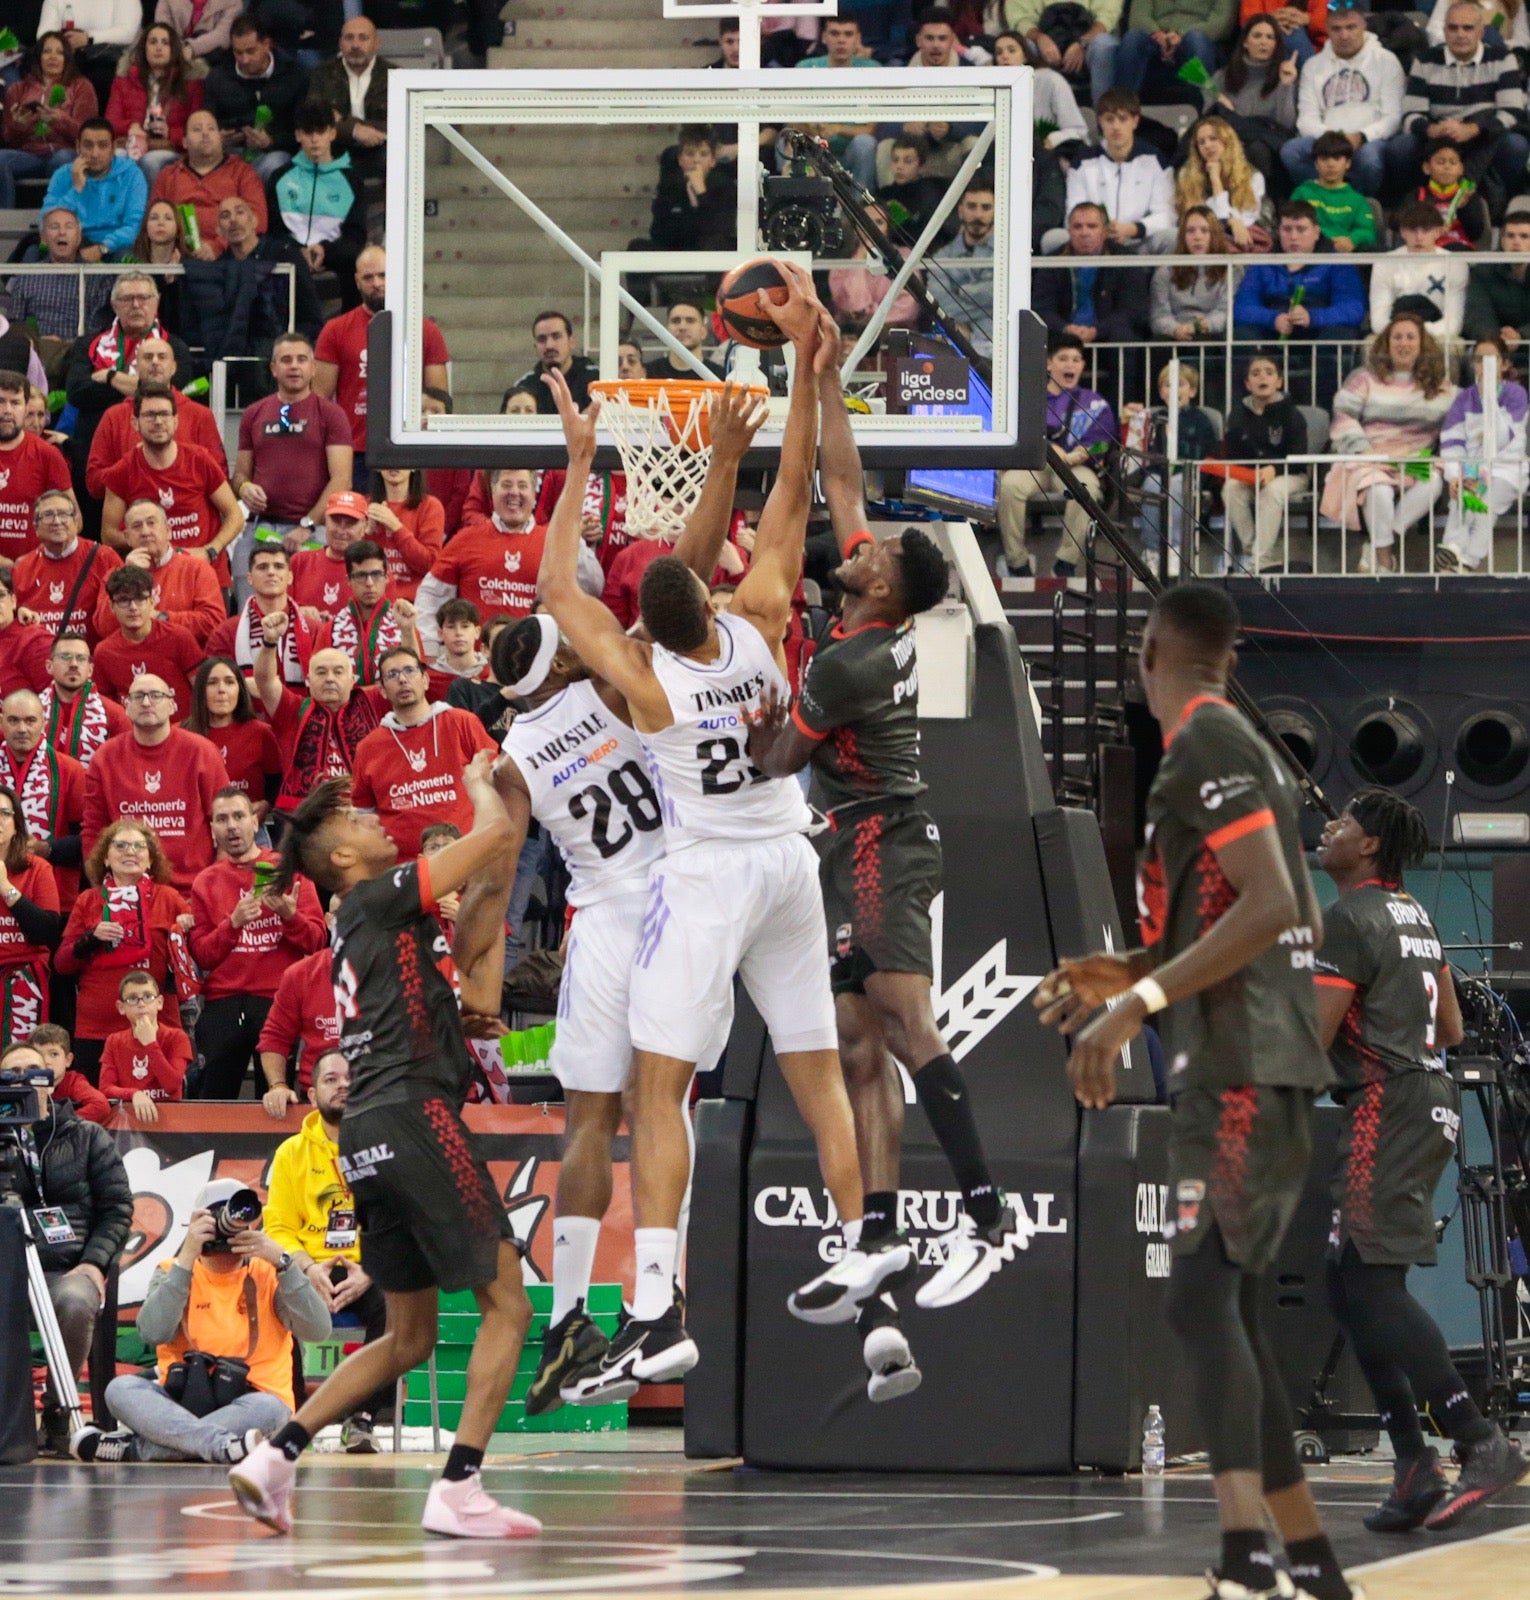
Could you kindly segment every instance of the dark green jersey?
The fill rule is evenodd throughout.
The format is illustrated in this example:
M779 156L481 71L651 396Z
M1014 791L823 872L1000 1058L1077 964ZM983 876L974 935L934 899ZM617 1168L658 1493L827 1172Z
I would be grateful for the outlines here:
M1294 785L1245 719L1226 701L1205 695L1191 702L1169 739L1148 800L1147 852L1139 879L1139 909L1144 940L1162 966L1203 936L1232 905L1237 896L1218 863L1218 849L1261 828L1275 828L1294 885L1306 881ZM1252 1085L1324 1089L1332 1078L1319 1042L1313 986L1314 929L1304 924L1292 927L1237 974L1177 1004L1165 1012L1163 1034L1171 1094L1193 1088L1215 1090Z
M845 633L837 625L811 657L792 718L800 730L819 742L813 760L828 812L857 803L916 798L926 789L919 772L918 679L914 626L909 620L895 627L879 622Z
M1342 895L1324 915L1324 943L1316 962L1316 984L1349 992L1352 999L1329 1054L1341 1083L1349 1087L1377 1082L1396 1072L1439 1069L1442 1063L1435 1044L1436 1017L1444 959L1438 935L1427 912L1409 894L1373 879Z

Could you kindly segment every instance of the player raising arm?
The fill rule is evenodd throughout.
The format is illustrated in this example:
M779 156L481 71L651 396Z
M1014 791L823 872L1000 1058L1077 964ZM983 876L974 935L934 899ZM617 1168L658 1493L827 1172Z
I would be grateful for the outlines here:
M464 1407L442 1478L431 1486L422 1522L427 1531L472 1538L525 1537L541 1531L538 1521L497 1504L481 1488L477 1472L511 1386L530 1318L517 1249L500 1194L459 1114L474 1071L452 990L436 966L444 950L433 913L442 896L465 889L508 854L513 827L491 779L489 753L481 752L463 777L475 811L471 831L431 858L397 865L397 849L375 817L354 811L345 780L324 781L297 808L284 839L279 885L302 872L327 893L344 892L333 936L335 990L341 1018L340 1048L352 1064L352 1086L340 1137L339 1166L358 1204L363 1266L387 1299L388 1332L347 1358L288 1424L231 1470L230 1482L243 1509L279 1532L289 1532L296 1460L320 1428L354 1411L364 1397L426 1360L436 1341L439 1291L473 1290L482 1319L467 1371ZM504 918L509 878L501 873L496 901L481 906L484 922Z
M1311 1156L1311 1105L1331 1078L1318 1041L1312 970L1322 926L1300 841L1294 786L1258 736L1227 699L1238 620L1233 603L1221 589L1187 582L1157 598L1144 632L1139 671L1150 707L1164 731L1164 753L1148 799L1147 853L1138 890L1146 949L1062 962L1037 991L1043 1019L1076 1034L1069 1069L1076 1095L1087 1108L1111 1103L1116 1055L1161 1010L1172 1112L1169 1181L1173 1243L1167 1313L1191 1363L1197 1408L1207 1438L1222 1528L1222 1558L1210 1581L1216 1600L1246 1600L1284 1592L1264 1537L1266 1503L1284 1540L1292 1577L1311 1600L1349 1600L1352 1594L1321 1525L1293 1445L1293 1412L1259 1310L1268 1274L1302 1192ZM1084 1025L1093 1008L1119 996L1118 1003Z
M606 1355L605 1372L613 1381L647 1376L652 1363L697 1359L673 1298L678 1216L690 1169L684 1098L697 1062L727 1011L734 972L740 972L770 1031L783 1072L817 1144L823 1178L843 1221L858 1223L863 1209L853 1124L838 1062L821 901L813 854L803 834L810 816L794 779L769 779L747 761L747 728L768 688L787 688L781 644L800 567L810 500L817 416L815 364L833 359L837 337L802 270L783 263L789 300L769 313L793 342L797 359L779 473L762 516L751 569L738 587L733 614L712 618L705 586L673 556L656 559L643 576L639 610L652 643L625 636L609 612L577 591L572 541L549 539L540 576L541 595L585 664L625 695L654 780L665 831L666 858L654 872L632 979L630 1025L635 1054L632 1087L637 1286L633 1317ZM791 1297L792 1310L809 1321L848 1321L885 1280L912 1268L910 1247L895 1238L874 1254L848 1248L842 1260Z

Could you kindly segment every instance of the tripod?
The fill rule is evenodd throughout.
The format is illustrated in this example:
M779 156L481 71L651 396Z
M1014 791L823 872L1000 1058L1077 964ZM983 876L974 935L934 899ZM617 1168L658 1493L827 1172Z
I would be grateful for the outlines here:
M83 1424L78 1387L54 1310L38 1248L31 1215L17 1193L5 1194L1 1203L16 1210L21 1222L28 1283L28 1297L33 1319L42 1339L45 1357L58 1403L68 1416L70 1437L78 1432Z

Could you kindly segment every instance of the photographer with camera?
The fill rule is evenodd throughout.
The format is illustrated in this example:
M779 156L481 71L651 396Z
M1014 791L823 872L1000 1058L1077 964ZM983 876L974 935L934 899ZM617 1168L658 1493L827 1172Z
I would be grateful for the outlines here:
M131 1228L133 1201L127 1174L113 1139L102 1127L79 1118L71 1104L53 1099L50 1082L33 1082L40 1116L28 1125L0 1128L0 1200L14 1192L28 1213L71 1370L77 1374L86 1355L105 1292L107 1275L120 1257ZM43 1453L67 1455L69 1448L67 1415L58 1404L50 1376L38 1446ZM53 1077L38 1048L17 1042L0 1053L0 1073Z
M262 1230L261 1203L255 1193L232 1179L214 1179L198 1193L185 1240L173 1261L161 1262L143 1300L136 1326L146 1344L157 1346L157 1376L120 1375L107 1387L108 1404L125 1426L110 1434L89 1425L72 1440L73 1455L86 1462L199 1460L214 1463L239 1462L258 1440L282 1427L293 1410L293 1338L320 1340L331 1333L330 1310L291 1255Z
M332 1048L318 1057L308 1095L314 1109L305 1118L300 1132L283 1142L272 1156L265 1218L268 1235L288 1251L333 1314L350 1310L363 1328L367 1345L387 1332L385 1296L362 1267L355 1201L338 1168L340 1123L350 1091L350 1064L340 1051ZM342 1424L342 1448L349 1454L369 1454L375 1451L373 1428L394 1408L394 1386L389 1382L371 1396Z

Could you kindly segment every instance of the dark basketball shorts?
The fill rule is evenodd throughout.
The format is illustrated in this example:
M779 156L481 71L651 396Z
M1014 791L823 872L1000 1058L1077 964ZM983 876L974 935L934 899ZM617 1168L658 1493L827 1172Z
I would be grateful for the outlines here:
M1460 1131L1458 1088L1446 1073L1432 1071L1402 1071L1371 1085L1348 1091L1332 1189L1335 1209L1329 1247L1336 1260L1350 1241L1364 1263L1386 1265L1434 1265L1438 1254L1432 1198L1440 1177L1454 1155Z
M384 1292L406 1293L431 1288L452 1291L485 1287L497 1277L500 1240L514 1240L505 1206L466 1126L452 1105L438 1097L345 1113L340 1128L340 1166L356 1201L362 1265Z
M1311 1157L1313 1091L1293 1087L1249 1086L1220 1090L1189 1089L1173 1097L1168 1188L1174 1256L1193 1256L1216 1223L1229 1260L1249 1274L1263 1274L1272 1264L1302 1195Z
M942 853L937 826L927 813L911 808L854 812L829 833L820 836L820 872L830 944L831 980L834 993L863 993L866 977L873 972L913 972L933 977L931 905L942 884Z

